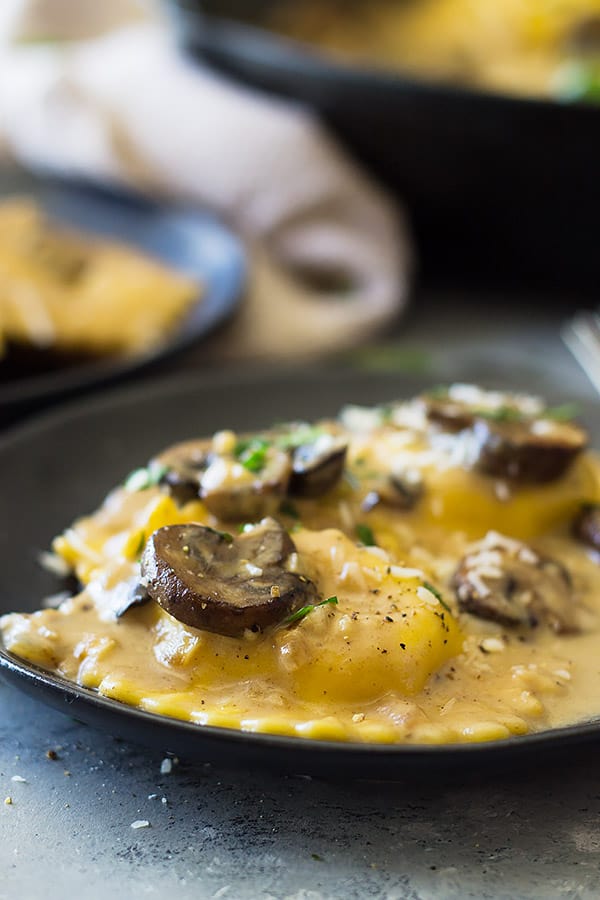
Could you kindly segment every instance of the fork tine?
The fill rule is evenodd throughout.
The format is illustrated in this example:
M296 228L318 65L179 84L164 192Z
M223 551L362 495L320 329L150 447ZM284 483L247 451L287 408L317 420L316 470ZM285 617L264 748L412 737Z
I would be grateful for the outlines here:
M596 390L600 395L600 317L597 313L581 311L574 318L565 324L561 330L561 338L581 367Z

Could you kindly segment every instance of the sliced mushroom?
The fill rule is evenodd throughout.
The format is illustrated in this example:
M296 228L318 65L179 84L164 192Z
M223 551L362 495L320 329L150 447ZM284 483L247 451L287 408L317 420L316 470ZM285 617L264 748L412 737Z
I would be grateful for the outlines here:
M209 511L223 521L254 521L262 516L276 512L280 502L286 493L291 471L291 461L288 453L272 445L265 449L263 465L256 471L249 470L234 456L213 456L201 479L201 497Z
M596 504L586 504L582 508L573 525L573 532L576 537L585 544L596 551L600 553L600 505Z
M490 532L484 540L475 545L459 565L452 582L460 609L484 619L495 621L503 625L534 627L545 621L555 632L572 632L578 630L571 578L565 567L556 560L541 556L525 544Z
M280 622L300 607L316 602L317 588L306 576L287 570L286 564L295 547L293 541L279 523L270 517L235 538L196 524L167 526L153 532L146 546L141 565L143 579L149 594L174 618L193 627L233 637L242 636L246 630L261 631Z
M212 449L212 440L189 441L174 446L159 456L157 462L166 467L166 471L161 480L161 484L167 487L172 497L178 504L182 505L201 496L201 481L202 475L209 463Z
M320 496L333 488L339 481L344 471L347 449L347 440L330 434L326 433L317 438L314 442L300 445L293 451L292 462L292 473L288 489L289 493L294 496L313 498Z
M433 427L449 433L468 432L473 437L468 452L470 464L477 470L494 478L521 483L546 483L562 476L577 456L587 446L587 434L578 425L569 421L557 421L545 415L541 401L534 397L483 391L470 386L457 386L455 396L451 387L446 397L422 397L428 419Z
M574 423L553 421L546 419L526 420L519 422L493 422L478 418L472 427L480 450L474 468L491 477L525 483L545 483L555 480L563 475L578 455L587 446L587 434Z
M443 430L451 432L459 432L472 426L474 419L473 411L465 403L453 400L449 397L437 398L425 396L422 400L427 417L431 423L440 426Z
M364 498L361 505L362 510L367 512L379 505L389 506L395 509L407 511L413 509L416 504L423 494L423 480L421 474L418 470L407 470L406 472L385 474L367 480L368 492Z
M292 467L289 453L270 442L261 438L243 437L229 449L216 449L213 441L186 442L171 449L159 457L158 461L169 468L162 480L179 504L199 496L210 512L223 521L253 521L265 515L275 512L287 489ZM255 456L256 464L251 464L252 441L260 448L260 460Z

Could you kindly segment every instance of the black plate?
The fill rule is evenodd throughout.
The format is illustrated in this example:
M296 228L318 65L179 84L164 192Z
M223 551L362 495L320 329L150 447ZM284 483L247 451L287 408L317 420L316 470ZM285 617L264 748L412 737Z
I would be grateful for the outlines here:
M114 357L75 365L49 373L20 379L0 384L0 422L4 423L24 411L83 389L130 375L191 346L208 335L233 313L239 301L245 277L245 256L240 241L211 215L184 207L157 203L138 195L75 183L46 179L36 179L21 172L5 171L0 174L0 199L13 195L30 195L55 219L84 232L100 234L132 245L198 281L199 297L176 331L167 341L141 356L127 359Z
M423 387L422 381L406 377L326 371L303 375L287 373L177 381L142 387L51 414L17 431L0 443L0 493L5 522L0 532L0 612L39 609L40 599L58 589L55 581L37 562L38 553L76 516L92 510L124 475L166 444L231 425L242 430L265 426L276 420L314 417L335 413L344 402L372 403L410 395ZM486 744L431 746L394 746L335 743L256 734L191 724L138 710L100 696L10 655L0 647L0 672L6 681L80 720L129 740L172 751L186 759L331 776L393 778L415 771L436 773L459 769L465 775L476 766L510 767L535 760L542 752L545 759L575 746L600 740L600 721Z
M182 44L188 50L245 83L298 100L315 108L338 136L408 206L426 275L454 277L464 281L485 278L492 283L525 281L547 287L594 289L600 275L600 256L596 247L597 213L600 203L597 150L600 145L600 107L505 96L414 79L398 72L340 63L308 47L246 23L201 14L201 7L219 11L224 4L184 0L171 0ZM239 11L240 4L229 4L228 8Z

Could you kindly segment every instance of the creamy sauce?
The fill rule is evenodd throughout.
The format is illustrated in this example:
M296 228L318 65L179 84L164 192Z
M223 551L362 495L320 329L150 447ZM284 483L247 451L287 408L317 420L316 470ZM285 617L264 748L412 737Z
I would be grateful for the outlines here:
M591 453L582 454L561 479L541 486L499 489L492 479L465 468L462 451L435 448L416 430L381 424L352 432L348 460L349 477L318 500L294 500L298 518L281 514L297 548L296 569L316 582L321 599L335 596L338 602L317 607L300 621L236 639L194 629L174 619L153 602L114 617L139 577L139 555L149 534L167 524L197 522L227 530L197 499L180 507L158 487L114 491L95 514L78 522L55 540L54 551L73 568L86 588L58 609L6 616L0 621L4 643L10 651L124 703L194 722L247 730L335 740L431 743L491 740L586 720L600 714L600 567L594 556L569 536L570 521L582 502L597 499L599 463ZM580 632L559 635L543 624L535 628L507 627L460 612L450 582L460 557L491 529L529 541L536 551L561 561L571 574ZM380 506L367 513L360 507L374 472L391 462L418 472L425 490L413 510L401 511ZM377 546L364 546L357 538L357 525L368 525Z

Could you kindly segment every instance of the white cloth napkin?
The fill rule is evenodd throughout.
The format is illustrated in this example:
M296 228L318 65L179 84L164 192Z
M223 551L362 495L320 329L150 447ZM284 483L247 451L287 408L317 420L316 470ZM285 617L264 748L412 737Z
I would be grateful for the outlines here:
M34 169L99 179L210 207L242 232L251 251L250 286L239 314L218 344L224 357L289 357L323 353L365 341L396 316L406 302L410 249L405 226L389 199L345 154L307 109L239 86L182 57L158 8L139 0L2 0L0 8L0 152ZM324 269L342 274L348 289L319 290L309 273Z

